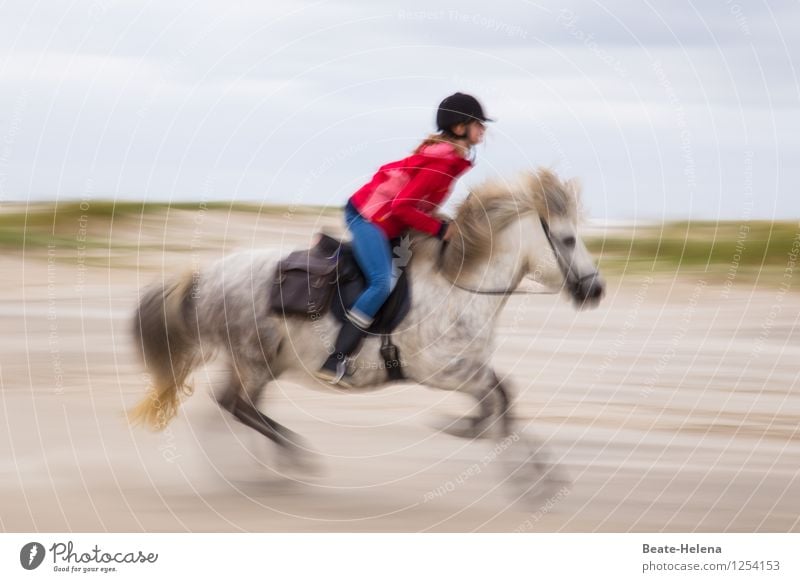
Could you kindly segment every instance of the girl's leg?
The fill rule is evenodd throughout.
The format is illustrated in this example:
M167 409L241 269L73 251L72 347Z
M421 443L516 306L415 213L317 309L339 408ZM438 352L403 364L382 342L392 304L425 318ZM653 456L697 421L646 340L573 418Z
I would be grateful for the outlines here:
M392 261L392 252L390 243L381 229L353 211L347 213L348 225L353 235L352 245L356 259L367 281L367 286L350 309L349 316L356 324L363 328L369 327L376 313L385 302L391 291Z
M348 206L345 213L348 226L353 235L353 248L356 259L367 280L368 285L356 301L347 314L348 318L341 326L334 344L334 349L316 374L318 378L343 387L351 387L347 380L345 359L357 349L371 324L375 315L390 293L392 268L391 247L388 240L379 228L366 220Z

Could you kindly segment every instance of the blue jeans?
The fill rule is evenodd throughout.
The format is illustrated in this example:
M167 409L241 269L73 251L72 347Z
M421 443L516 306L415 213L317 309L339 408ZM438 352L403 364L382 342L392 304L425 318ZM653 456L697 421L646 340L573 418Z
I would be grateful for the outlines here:
M392 250L390 242L386 235L379 227L360 215L349 201L345 208L345 217L347 225L352 234L352 245L356 259L367 281L367 286L351 308L350 313L360 325L364 326L369 324L388 297L391 291L392 267Z

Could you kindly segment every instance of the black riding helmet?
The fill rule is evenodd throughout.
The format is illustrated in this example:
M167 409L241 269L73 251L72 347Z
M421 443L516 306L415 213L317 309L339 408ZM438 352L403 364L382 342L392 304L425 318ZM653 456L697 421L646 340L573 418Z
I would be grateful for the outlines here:
M472 121L491 122L495 120L485 116L482 106L475 97L463 93L457 92L443 99L438 108L436 118L437 128L441 131L452 134L452 127L460 123L468 123Z

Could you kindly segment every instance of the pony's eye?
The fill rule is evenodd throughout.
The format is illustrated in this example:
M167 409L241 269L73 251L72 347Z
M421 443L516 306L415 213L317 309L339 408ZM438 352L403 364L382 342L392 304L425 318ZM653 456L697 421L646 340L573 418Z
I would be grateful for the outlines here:
M576 245L576 240L574 236L566 236L562 241L563 244L568 248L572 248Z

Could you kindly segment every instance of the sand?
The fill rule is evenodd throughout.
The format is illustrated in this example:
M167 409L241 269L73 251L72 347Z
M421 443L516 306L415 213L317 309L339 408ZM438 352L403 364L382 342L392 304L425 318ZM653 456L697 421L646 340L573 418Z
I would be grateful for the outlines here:
M142 395L146 385L127 330L140 287L191 264L201 265L237 248L300 246L319 225L338 228L336 217L261 217L216 213L150 218L142 225L115 225L113 240L127 242L110 253L56 248L4 253L0 286L0 416L5 426L0 442L0 531L8 531L712 531L777 532L800 531L800 389L798 385L800 294L777 287L734 281L730 287L697 275L609 274L608 296L597 310L578 313L560 296L524 296L511 299L500 322L495 363L513 385L518 420L513 442L457 439L430 428L443 414L467 411L467 399L410 383L367 394L347 395L310 389L295 377L273 383L261 408L308 439L316 451L318 471L309 475L282 464L272 445L218 409L209 394L222 369L213 363L194 374L196 392L166 432L154 433L128 426L122 412ZM521 455L540 446L539 457L549 459L551 481L545 486Z

